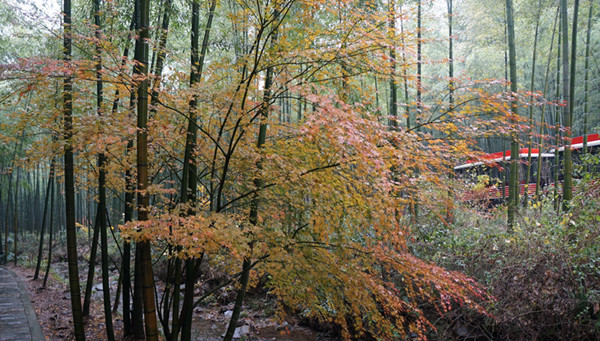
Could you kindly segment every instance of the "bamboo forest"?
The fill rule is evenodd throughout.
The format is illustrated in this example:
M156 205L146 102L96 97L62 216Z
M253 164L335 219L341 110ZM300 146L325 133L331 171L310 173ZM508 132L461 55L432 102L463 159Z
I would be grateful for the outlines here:
M1 0L0 5L0 340L226 340L600 340L600 4L593 0Z

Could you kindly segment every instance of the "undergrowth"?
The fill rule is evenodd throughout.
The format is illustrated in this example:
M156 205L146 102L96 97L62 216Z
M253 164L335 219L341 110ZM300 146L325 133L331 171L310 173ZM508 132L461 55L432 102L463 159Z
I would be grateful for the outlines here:
M513 232L508 232L506 226L506 212L503 206L489 208L485 205L474 207L465 205L456 208L453 222L449 225L435 224L433 220L416 231L417 238L410 246L417 256L452 270L463 272L485 286L496 300L488 304L488 311L494 316L490 319L459 308L451 312L435 323L436 330L430 335L430 339L531 340L596 340L600 338L600 179L587 176L578 183L575 197L568 213L556 212L552 198L544 198L540 201L530 200L528 207L520 207L518 223Z

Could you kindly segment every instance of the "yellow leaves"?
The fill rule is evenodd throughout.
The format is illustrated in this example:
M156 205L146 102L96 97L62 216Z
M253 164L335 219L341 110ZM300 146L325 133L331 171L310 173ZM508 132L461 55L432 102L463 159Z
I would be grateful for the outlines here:
M150 220L141 222L130 222L120 227L124 238L139 241L164 242L170 245L177 246L176 256L184 259L196 257L203 253L216 254L224 252L239 261L250 254L249 243L250 235L241 228L243 221L240 217L234 214L216 213L205 215L195 215L183 217L176 213L153 216Z

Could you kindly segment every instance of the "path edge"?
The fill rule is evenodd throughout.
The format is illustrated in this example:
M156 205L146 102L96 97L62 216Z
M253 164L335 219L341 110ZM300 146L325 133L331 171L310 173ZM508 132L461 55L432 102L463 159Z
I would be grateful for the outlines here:
M8 267L4 267L4 269L8 270L15 279L20 292L20 297L24 307L32 340L33 341L44 341L46 340L38 321L37 316L34 310L29 297L28 290L22 280L20 276L15 273Z

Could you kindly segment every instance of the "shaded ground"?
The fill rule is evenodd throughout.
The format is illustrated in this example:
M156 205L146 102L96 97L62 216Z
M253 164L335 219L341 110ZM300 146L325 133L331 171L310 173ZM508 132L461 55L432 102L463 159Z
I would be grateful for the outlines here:
M28 289L29 295L43 332L47 341L60 340L70 340L74 339L72 335L72 322L70 296L67 283L63 283L54 276L50 274L46 288L42 288L43 280L43 274L38 280L33 280L34 270L25 268L16 267L10 267L10 269L19 275ZM87 339L92 340L101 340L106 339L102 306L92 301L90 312L90 317L85 320L85 327ZM121 319L119 318L114 320L115 326L115 335L118 339L122 339L122 330Z
M10 269L20 276L27 287L32 304L36 312L40 325L45 336L48 341L61 340L73 340L70 298L67 281L60 276L50 274L46 288L42 288L43 277L33 281L34 269L9 267ZM246 309L239 323L242 339L260 341L267 340L306 341L314 340L325 341L330 341L334 339L305 327L299 326L292 320L280 323L262 309L267 302L262 302L256 309ZM198 307L194 312L193 336L196 341L221 341L227 325L229 311L228 306L215 305L206 307ZM97 302L92 302L89 316L85 321L85 327L87 339L92 340L106 340L103 310L103 306ZM122 318L117 314L113 314L113 318L116 340L123 339L122 326Z

